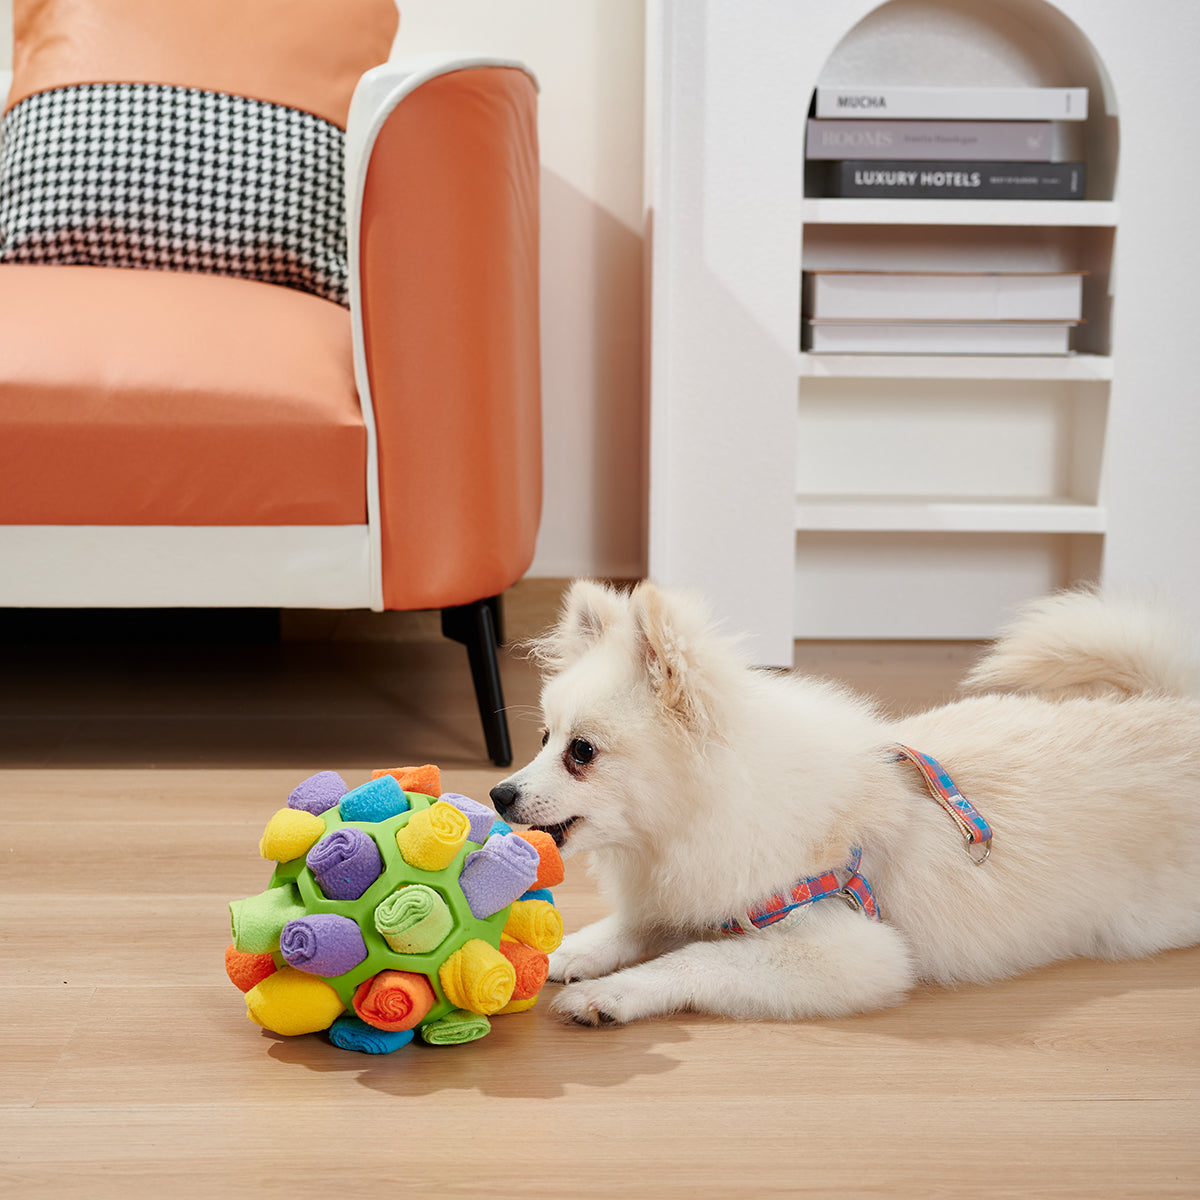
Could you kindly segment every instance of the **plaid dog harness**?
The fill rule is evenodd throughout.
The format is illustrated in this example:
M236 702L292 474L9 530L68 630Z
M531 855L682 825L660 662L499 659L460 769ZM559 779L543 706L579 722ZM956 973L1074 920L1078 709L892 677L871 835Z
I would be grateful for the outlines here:
M724 933L739 934L770 927L802 913L808 905L830 898L840 898L861 911L871 920L882 921L882 914L869 882L860 872L861 848L855 847L849 861L840 871L834 870L798 881L788 892L773 895L746 913L731 917L719 927ZM910 761L917 769L930 794L951 817L962 832L967 853L978 867L991 855L992 831L987 822L962 794L941 764L930 756L897 743L892 749L888 762Z
M852 852L850 860L841 871L829 871L822 875L801 879L786 894L775 894L744 914L732 917L721 925L722 932L734 934L767 928L803 911L806 906L821 900L837 897L860 909L872 920L878 921L882 919L871 885L858 869L861 861L861 848L856 847Z
M951 817L962 832L967 852L976 866L982 866L991 853L992 830L986 821L962 794L941 765L932 757L897 743L889 760L895 762L907 760L917 767L931 795Z

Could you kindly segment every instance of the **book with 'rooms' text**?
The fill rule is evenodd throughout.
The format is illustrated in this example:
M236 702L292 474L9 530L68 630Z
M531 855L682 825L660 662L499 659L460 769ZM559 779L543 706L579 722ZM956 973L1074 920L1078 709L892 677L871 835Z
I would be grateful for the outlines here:
M898 160L1051 161L1056 157L1057 141L1053 122L856 120L810 119L807 124L805 151L807 160Z

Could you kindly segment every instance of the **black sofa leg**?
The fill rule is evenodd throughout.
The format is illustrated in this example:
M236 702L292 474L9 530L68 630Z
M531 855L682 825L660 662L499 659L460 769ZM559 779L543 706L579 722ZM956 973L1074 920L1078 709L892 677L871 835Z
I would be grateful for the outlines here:
M505 767L512 763L512 752L502 691L497 650L501 639L499 597L489 597L471 604L443 609L441 614L443 635L466 646L489 758L496 766Z

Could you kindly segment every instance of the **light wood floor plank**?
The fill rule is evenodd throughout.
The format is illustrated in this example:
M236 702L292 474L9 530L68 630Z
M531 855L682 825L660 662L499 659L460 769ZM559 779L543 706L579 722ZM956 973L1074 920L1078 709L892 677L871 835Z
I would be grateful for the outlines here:
M378 1194L380 1188L411 1196L585 1197L644 1196L691 1200L698 1196L1015 1197L1091 1200L1108 1197L1193 1197L1197 1153L1178 1151L1196 1132L1185 1114L1167 1105L1075 1103L960 1101L933 1097L905 1109L903 1121L880 1120L879 1101L803 1095L784 1105L732 1105L710 1098L630 1102L614 1113L596 1105L563 1112L543 1102L506 1102L504 1118L488 1120L486 1110L420 1098L402 1106L365 1081L359 1102L336 1112L298 1098L261 1105L251 1123L242 1112L176 1107L0 1112L0 1139L7 1148L0 1163L0 1186L16 1196L81 1194L99 1200L168 1187L167 1195L313 1196Z

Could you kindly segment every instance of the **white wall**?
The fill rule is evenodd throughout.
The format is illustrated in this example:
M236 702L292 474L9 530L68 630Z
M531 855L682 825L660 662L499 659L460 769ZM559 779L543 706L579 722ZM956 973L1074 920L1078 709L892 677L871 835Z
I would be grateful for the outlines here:
M644 414L642 375L642 155L644 2L640 0L402 0L397 53L463 48L510 55L527 63L539 77L542 174L542 311L545 450L545 505L537 553L531 573L548 577L582 574L639 575L644 569Z
M541 533L531 574L543 576L599 575L634 576L644 571L645 449L642 353L642 151L644 0L401 0L401 27L395 50L398 55L434 50L467 50L515 57L527 63L539 77L542 174L542 314L545 433L545 502ZM11 0L0 0L0 70L11 58Z

